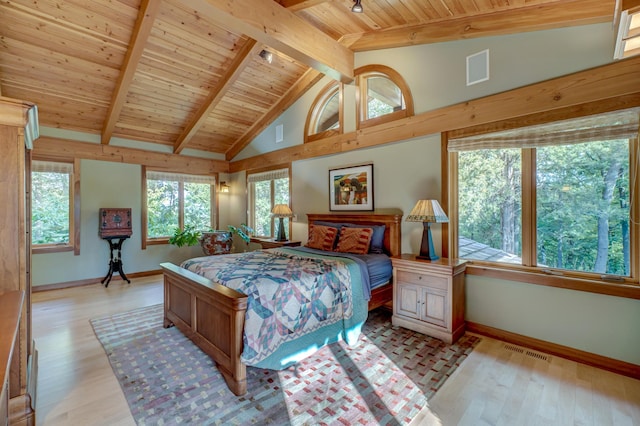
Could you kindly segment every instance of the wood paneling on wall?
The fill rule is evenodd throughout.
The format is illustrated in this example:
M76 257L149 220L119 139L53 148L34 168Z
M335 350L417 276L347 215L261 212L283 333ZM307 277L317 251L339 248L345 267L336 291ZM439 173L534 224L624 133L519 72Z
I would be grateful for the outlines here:
M253 168L333 154L405 140L412 138L527 116L536 113L542 113L561 109L595 101L622 102L629 102L628 106L620 103L620 108L637 106L637 97L627 96L640 93L640 57L635 57L610 64L478 99L434 110L396 121L284 149L241 160L231 162L229 171L232 173Z

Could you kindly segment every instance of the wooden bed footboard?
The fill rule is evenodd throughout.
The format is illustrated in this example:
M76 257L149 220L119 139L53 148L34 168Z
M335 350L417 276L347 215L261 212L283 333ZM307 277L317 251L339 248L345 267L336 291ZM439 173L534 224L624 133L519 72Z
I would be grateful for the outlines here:
M239 396L245 394L247 389L246 376L246 367L240 358L243 346L243 331L245 314L247 307L247 296L234 290L212 282L203 277L170 263L161 263L164 273L164 326L169 327L174 325L215 361L228 386L233 393Z

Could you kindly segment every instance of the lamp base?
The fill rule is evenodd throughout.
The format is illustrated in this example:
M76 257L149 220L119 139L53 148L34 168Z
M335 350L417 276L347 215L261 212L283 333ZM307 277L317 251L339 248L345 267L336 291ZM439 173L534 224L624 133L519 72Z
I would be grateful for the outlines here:
M280 242L287 241L287 238L285 232L283 219L281 216L279 219L279 227L278 234L274 241Z
M440 256L434 255L430 257L428 256L415 255L416 259L432 261L438 260Z
M420 254L416 256L417 259L433 261L440 259L435 253L430 228L429 222L423 222L423 234L421 243Z

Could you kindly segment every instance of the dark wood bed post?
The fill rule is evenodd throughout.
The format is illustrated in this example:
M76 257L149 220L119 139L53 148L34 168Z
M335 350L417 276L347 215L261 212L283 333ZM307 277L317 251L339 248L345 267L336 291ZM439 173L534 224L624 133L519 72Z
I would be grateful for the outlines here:
M180 331L213 359L231 391L238 396L245 394L247 390L246 375L246 366L241 360L244 320L247 307L247 296L173 264L169 263L162 263L164 278L164 327L176 326ZM401 229L402 211L393 210L388 213L308 214L309 223L318 220L333 222L346 222L367 225L386 225L384 244L385 250L392 256L401 254ZM372 296L369 302L369 311L391 300L393 292L391 282L372 291Z
M231 391L238 396L246 394L246 365L240 361L243 345L243 330L247 301L247 296L170 263L161 263L164 273L164 327L175 326L213 359Z

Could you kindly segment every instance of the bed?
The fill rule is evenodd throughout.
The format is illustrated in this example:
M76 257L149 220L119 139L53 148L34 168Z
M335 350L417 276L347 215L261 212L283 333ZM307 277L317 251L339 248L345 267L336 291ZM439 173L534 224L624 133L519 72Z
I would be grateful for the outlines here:
M241 358L243 347L244 327L248 304L248 298L245 294L224 286L179 266L169 263L162 263L164 278L164 327L175 326L213 359L231 391L238 396L246 393L246 365ZM383 251L390 256L399 255L401 250L401 225L402 213L395 210L388 213L361 213L307 214L309 227L315 224L349 223L358 226L375 226L384 225ZM392 283L388 282L371 290L367 308L371 310L379 307L392 300ZM223 260L226 255L217 257Z

